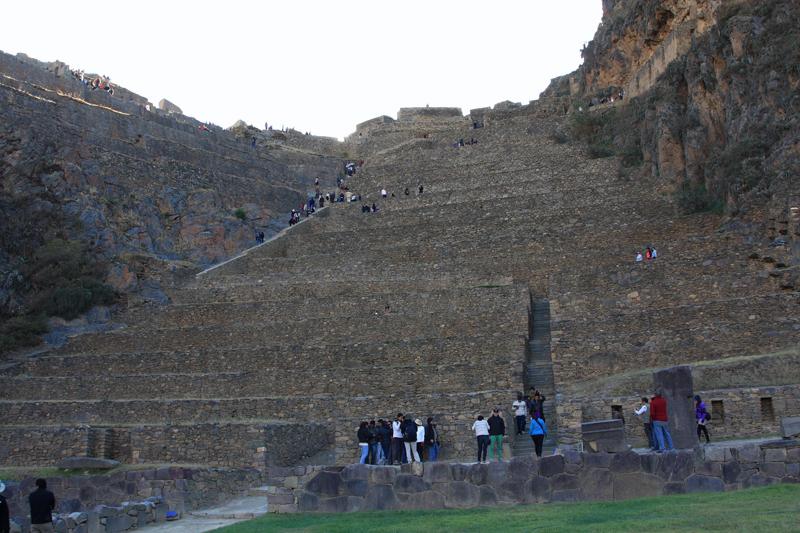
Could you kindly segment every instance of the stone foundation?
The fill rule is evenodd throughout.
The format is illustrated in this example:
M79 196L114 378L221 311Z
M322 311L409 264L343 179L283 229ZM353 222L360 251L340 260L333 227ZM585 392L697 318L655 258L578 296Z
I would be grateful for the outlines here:
M616 453L586 453L571 451L538 459L533 456L514 457L511 461L490 464L428 463L398 467L360 465L326 468L294 492L298 511L344 512L391 509L467 508L505 504L616 500L683 493L728 491L779 483L800 483L800 440L786 440L730 448L713 447L660 454L641 454L631 451Z

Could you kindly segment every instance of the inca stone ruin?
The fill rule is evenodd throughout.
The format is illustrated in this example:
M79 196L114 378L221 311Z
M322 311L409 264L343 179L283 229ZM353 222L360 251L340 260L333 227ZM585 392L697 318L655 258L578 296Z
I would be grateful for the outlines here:
M154 465L151 475L62 485L76 509L163 494L190 507L205 504L209 483L226 496L274 481L273 510L346 510L622 498L643 494L732 489L798 478L798 445L723 452L683 452L669 465L633 453L593 454L582 446L581 424L623 416L626 445L646 446L645 434L632 412L641 396L652 394L654 371L689 364L694 390L709 404L714 440L777 436L800 415L800 184L799 72L784 73L768 62L781 48L758 28L782 28L799 14L794 2L777 1L768 15L745 8L731 12L715 0L647 0L634 10L625 2L605 1L606 17L577 72L555 80L540 98L525 104L504 103L482 109L408 108L364 122L345 141L247 126L206 131L168 100L156 105L120 87L114 95L89 91L66 72L28 58L0 54L0 170L5 209L81 220L72 237L90 241L108 266L105 281L123 296L115 304L73 322L62 320L41 346L4 354L0 371L0 466L49 467L68 457L95 457L130 465ZM550 457L535 461L528 435L507 438L511 463L529 472L514 481L532 494L521 500L504 497L509 467L461 467L474 459L473 417L502 405L508 416L517 393L534 386L544 394ZM425 469L341 467L357 462L356 429L360 420L393 417L398 411L438 420L446 465L425 464ZM333 190L347 160L365 162L347 183L362 201L329 204L297 226L285 228L289 210L302 203L319 175L323 193ZM677 193L699 185L719 195L719 208L685 209ZM610 153L598 158L592 140L575 133L577 119L598 135L613 118L621 129L609 135ZM10 282L3 286L4 316L10 317L16 297ZM633 255L648 244L658 248L658 259L636 263ZM11 281L15 258L5 250L1 274ZM260 227L272 238L253 248L252 233ZM364 214L360 208L375 203L380 212Z

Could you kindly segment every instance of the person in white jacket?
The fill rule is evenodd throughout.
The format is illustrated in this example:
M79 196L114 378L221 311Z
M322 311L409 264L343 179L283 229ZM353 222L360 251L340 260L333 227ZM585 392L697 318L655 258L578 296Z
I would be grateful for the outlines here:
M425 427L420 419L416 419L415 422L417 425L417 430L416 445L417 451L419 458L420 463L424 455L425 439Z
M472 429L475 433L477 442L478 458L478 463L487 463L487 455L490 438L489 435L489 425L482 415L478 415L476 420L473 424Z

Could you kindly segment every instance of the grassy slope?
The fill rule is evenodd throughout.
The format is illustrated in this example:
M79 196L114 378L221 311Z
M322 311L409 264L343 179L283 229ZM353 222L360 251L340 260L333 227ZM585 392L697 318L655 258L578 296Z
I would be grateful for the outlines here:
M779 485L764 488L725 493L658 497L627 501L504 507L465 510L377 512L331 515L315 514L287 515L271 515L218 530L225 533L275 532L279 531L341 533L357 531L409 533L439 531L567 532L584 531L600 532L683 531L800 531L800 485Z

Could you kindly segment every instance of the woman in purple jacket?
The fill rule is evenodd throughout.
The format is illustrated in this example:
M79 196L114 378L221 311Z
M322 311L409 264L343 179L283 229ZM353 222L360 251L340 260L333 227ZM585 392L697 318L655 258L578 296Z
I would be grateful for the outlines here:
M697 425L697 436L699 441L701 438L701 434L705 434L706 443L710 442L709 434L706 425L711 417L707 411L705 402L702 401L699 395L694 395L695 405L695 410Z

